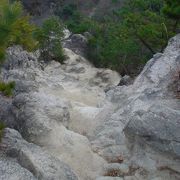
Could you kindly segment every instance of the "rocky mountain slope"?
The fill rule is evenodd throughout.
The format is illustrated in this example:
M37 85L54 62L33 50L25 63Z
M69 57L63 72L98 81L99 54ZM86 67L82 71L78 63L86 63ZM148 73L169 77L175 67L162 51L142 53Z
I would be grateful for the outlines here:
M117 73L107 69L98 69L93 67L86 59L67 48L65 48L67 59L63 65L53 61L48 63L38 62L38 52L34 53L29 53L25 51L20 47L12 47L8 49L8 55L1 73L1 78L5 81L16 81L16 86L13 98L7 98L0 95L0 120L6 123L9 128L5 128L4 135L0 148L0 179L5 180L19 180L23 179L54 180L145 180L180 180L180 102L178 98L178 90L180 62L180 35L177 36L171 39L168 46L163 54L156 54L147 64L142 72L136 79L132 85L126 86L117 86L121 78Z

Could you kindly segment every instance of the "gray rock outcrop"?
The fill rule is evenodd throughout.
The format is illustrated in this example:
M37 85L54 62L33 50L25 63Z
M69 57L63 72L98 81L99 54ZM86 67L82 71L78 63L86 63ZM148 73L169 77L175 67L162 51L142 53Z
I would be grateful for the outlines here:
M142 73L138 77L131 88L134 95L131 98L129 105L132 113L128 115L129 119L128 123L125 128L125 133L132 137L139 137L143 139L154 148L158 149L161 151L170 153L175 156L180 157L180 131L177 130L180 128L180 102L176 95L177 91L178 91L177 87L171 88L176 81L176 77L179 72L180 66L180 43L179 36L174 37L176 38L171 39L168 46L163 54L159 54L155 55L153 59L151 59L145 67Z
M4 154L13 159L14 157L14 162L0 160L0 166L4 166L5 167L1 168L0 172L3 171L0 174L0 179L7 179L11 179L13 178L18 180L23 179L30 179L35 180L36 178L40 180L58 179L67 180L77 180L76 176L66 164L62 162L58 159L50 155L44 151L39 147L36 145L26 142L17 131L8 128L4 130L4 135L1 144L2 147L4 147Z
M9 160L7 159L9 158L0 158L0 179L3 180L25 180L23 179L30 180L37 180L33 175L33 174L29 172L29 171L22 167L17 163L13 161Z
M108 160L118 161L118 157L124 157L125 162L128 158L133 165L135 164L139 167L143 167L148 172L146 176L142 177L142 179L148 179L157 173L159 169L164 169L160 172L167 171L180 173L179 165L180 161L180 138L180 131L178 130L180 125L180 102L177 95L178 89L179 75L178 75L180 67L180 35L178 35L169 41L169 43L163 54L157 54L147 63L142 72L136 79L134 83L129 86L119 86L107 92L109 99L113 102L117 104L117 107L110 117L108 117L100 127L98 127L93 139L92 144L93 148ZM161 174L160 176L168 180L173 178L178 180L179 176L172 176L168 175L165 176Z
M91 134L99 122L95 118L98 113L104 108L106 104L111 104L106 98L104 90L109 87L117 85L120 79L119 74L107 69L98 69L93 67L87 60L71 51L70 49L64 49L67 57L67 60L62 64L53 61L46 63L40 63L38 60L38 52L33 54L25 52L21 47L16 47L8 48L8 54L6 62L2 71L2 77L4 81L16 81L16 86L13 99L10 106L12 110L10 114L14 119L14 124L13 128L17 129L27 141L40 145L52 155L56 157L70 165L77 175L82 179L88 178L93 179L99 174L103 175L103 168L106 161L96 153L92 151L90 143L87 137ZM39 164L37 168L43 168L43 164ZM31 158L35 158L35 154L31 154ZM30 157L29 156L27 160L28 162ZM82 160L82 157L87 157Z
M84 36L80 34L72 34L63 41L63 47L66 48L70 49L71 50L77 54L84 56L86 55L87 49L88 38L87 38Z

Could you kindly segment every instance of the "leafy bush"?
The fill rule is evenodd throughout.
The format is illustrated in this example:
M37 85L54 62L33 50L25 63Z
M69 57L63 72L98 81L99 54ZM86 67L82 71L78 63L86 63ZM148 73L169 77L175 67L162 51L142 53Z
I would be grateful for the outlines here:
M93 37L89 38L87 55L92 62L98 67L106 67L114 69L120 72L122 75L136 73L154 53L163 51L163 50L167 44L169 38L173 36L178 26L180 12L179 11L180 5L177 0L125 0L123 6L119 10L116 6L109 15L98 18L96 13L92 18L82 16L75 4L68 5L62 8L60 7L61 11L56 14L62 18L69 29L74 33L82 33L87 31L91 33ZM112 1L115 6L118 1Z
M7 47L14 44L18 44L22 45L25 49L31 50L35 48L37 44L37 42L33 39L32 35L35 28L32 24L29 23L29 17L25 16L24 17L22 6L19 2L15 2L17 1L10 3L10 1L8 0L1 0L0 3L0 62L1 60L1 63L5 56L5 51Z
M85 19L79 19L77 18L76 20L76 17L73 17L73 18L65 22L68 29L74 33L78 34L88 31L90 26L91 26L91 21L87 18L88 19L83 18Z
M100 31L93 34L92 38L89 39L88 46L88 56L90 60L94 63L96 67L103 67L110 68L116 70L122 74L122 75L127 74L129 74L131 69L133 69L143 63L143 59L146 57L142 54L138 53L140 51L140 47L136 41L136 40L128 38L128 34L126 28L125 29L122 25L111 23L109 22L108 24L101 26ZM141 58L138 57L141 56Z
M44 60L48 60L53 59L62 63L64 59L64 55L62 46L61 45L61 40L64 34L63 33L63 26L59 19L55 17L52 17L52 18L45 20L41 28L37 28L34 34L35 36L35 37L39 43L39 45L41 53L41 58Z
M0 93L1 91L4 95L8 96L12 96L13 91L15 87L15 82L3 83L5 82L0 82Z

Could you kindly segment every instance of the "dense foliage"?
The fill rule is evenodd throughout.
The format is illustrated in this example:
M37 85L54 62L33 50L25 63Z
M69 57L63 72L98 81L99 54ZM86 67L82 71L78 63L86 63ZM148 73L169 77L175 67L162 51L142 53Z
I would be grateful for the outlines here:
M53 17L44 21L42 27L36 29L35 33L35 37L38 41L39 42L39 46L41 53L41 57L42 59L47 61L51 59L53 59L60 62L63 62L64 58L64 55L63 50L61 44L61 40L63 36L63 26L59 19L55 17Z
M22 46L26 49L28 50L32 50L36 48L40 48L43 57L48 57L45 55L49 54L53 54L55 60L59 60L63 59L63 53L60 41L63 35L63 27L59 20L58 19L54 17L49 19L45 21L42 27L38 28L34 25L29 23L29 18L28 16L24 16L23 8L20 2L15 1L11 2L8 0L1 0L0 3L0 57L1 62L4 59L5 53L7 47L16 44L18 44Z
M5 52L6 48L11 45L15 44L19 44L26 48L30 50L34 49L37 43L36 42L32 37L32 34L35 28L32 24L29 23L29 19L28 16L24 16L23 13L22 5L18 2L14 1L16 2L11 3L7 0L1 0L0 3L0 61L4 60Z
M58 15L63 18L68 28L75 33L81 33L88 31L93 35L89 40L88 46L89 48L87 52L90 60L98 67L109 67L118 71L122 74L127 74L136 73L151 56L157 52L162 52L166 46L169 38L175 34L179 25L178 23L180 14L179 10L180 6L179 0L126 0L123 6L118 9L117 8L112 11L111 15L98 18L95 14L95 18L90 18L82 16L75 5L66 6L60 11Z
M110 9L112 11L105 16L99 17L97 13L90 17L82 15L79 10L78 3L71 4L67 4L63 1L59 1L60 5L55 9L55 14L60 17L67 27L74 33L83 33L87 31L91 33L89 37L87 54L90 60L98 67L106 67L114 69L120 72L122 75L136 73L153 54L157 52L162 52L167 44L169 38L173 36L179 29L180 9L180 4L179 0L128 0L124 1L118 0L111 0L112 6ZM11 45L15 44L19 44L30 50L39 47L41 54L41 58L44 60L49 60L53 59L63 63L64 58L63 51L61 44L61 40L63 36L63 26L61 22L58 18L53 17L45 21L42 27L38 28L29 23L28 17L23 15L23 10L21 4L15 1L11 3L7 0L1 0L0 5L0 61L4 58L6 48Z

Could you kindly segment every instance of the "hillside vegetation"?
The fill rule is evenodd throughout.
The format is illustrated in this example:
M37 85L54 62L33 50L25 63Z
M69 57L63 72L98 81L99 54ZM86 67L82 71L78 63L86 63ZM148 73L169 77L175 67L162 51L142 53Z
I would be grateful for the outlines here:
M29 17L27 16L23 16L23 9L22 5L18 2L9 3L9 1L7 0L1 0L0 3L0 51L0 61L4 60L5 52L6 48L14 44L19 44L28 49L28 50L32 50L34 49L36 45L36 41L32 38L32 34L35 29L33 25L29 23Z
M62 9L62 5L56 12L56 15L62 18L67 26L72 32L77 33L90 32L93 36L89 39L87 55L89 59L98 67L107 67L116 70L122 74L122 75L127 74L137 73L148 59L154 54L158 52L162 52L166 46L169 38L176 34L179 26L180 4L178 0L174 1L164 0L126 0L123 5L118 1L111 1L112 6L116 3L116 8L110 8L112 13L107 13L107 15L101 16L96 13L91 18L83 16L76 4L65 5Z
M64 58L62 49L61 44L61 38L63 35L63 27L58 18L52 17L45 21L42 27L37 27L29 22L30 18L29 16L24 16L23 7L20 2L14 1L11 3L7 0L1 0L0 3L0 65L2 65L5 59L6 53L6 49L10 46L17 45L21 45L25 49L29 51L33 51L39 48L41 54L40 58L42 58L45 60L49 60L53 59L62 62ZM7 96L11 96L13 94L12 91L15 86L14 82L5 83L0 81L0 92Z
M63 26L62 22L74 33L83 33L88 31L91 35L88 40L88 48L87 53L88 59L93 62L96 67L104 67L113 69L117 71L121 74L136 74L143 66L146 61L154 54L158 52L162 52L166 46L169 39L177 33L179 28L180 10L180 5L179 0L128 0L124 1L120 0L108 0L104 1L98 0L94 0L83 3L82 1L62 1L55 1L56 5L53 6L54 13L58 17L52 17L43 24L41 28L38 28L28 22L29 16L23 16L23 10L21 4L15 1L12 3L6 0L2 0L0 3L0 10L1 14L0 21L0 36L1 40L0 45L0 56L2 60L5 53L5 49L9 46L15 44L19 44L28 49L32 50L36 48L40 48L42 56L41 57L48 59L54 59L62 62L64 58L60 41L62 36ZM43 2L40 0L37 3L45 5L52 2L51 1ZM33 6L29 6L35 1L32 1L28 6L32 11ZM103 15L98 13L106 12L107 6L110 9ZM24 0L23 2L26 6L28 2ZM36 7L41 8L41 6Z

